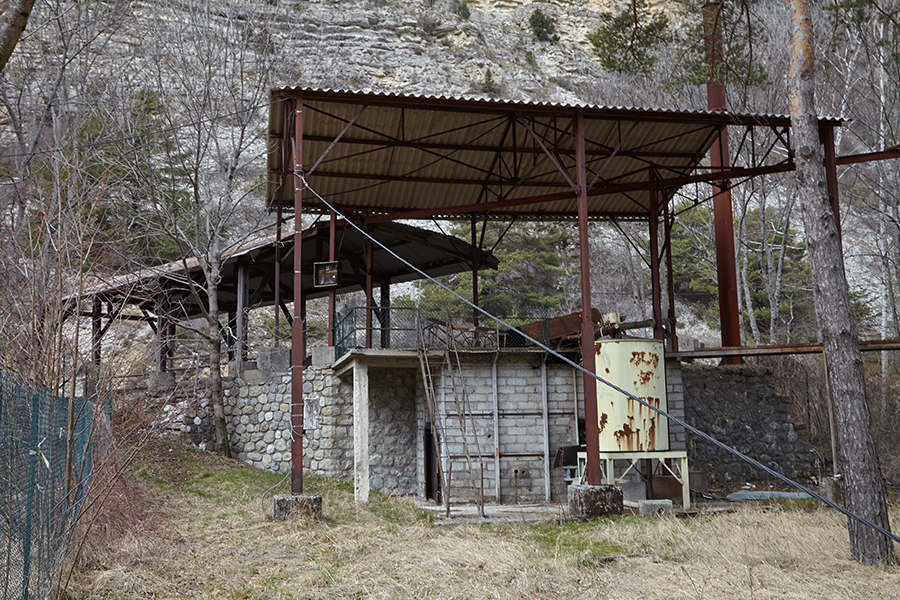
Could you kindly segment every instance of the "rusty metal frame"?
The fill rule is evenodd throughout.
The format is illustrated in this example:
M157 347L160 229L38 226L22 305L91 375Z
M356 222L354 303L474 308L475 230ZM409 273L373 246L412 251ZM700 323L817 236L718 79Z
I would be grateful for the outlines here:
M364 100L352 93L285 89L277 94L296 97L298 103L315 99L347 104L365 103L351 119L315 106L310 109L344 123L337 137L318 135L307 139L330 144L315 163L314 169L375 153L406 147L428 157L398 173L366 172L342 162L342 170L316 170L316 177L354 180L358 185L329 199L345 214L370 228L380 222L403 219L467 218L472 222L473 276L477 278L476 219L520 217L525 213L546 218L577 218L580 240L582 284L582 353L586 369L593 371L593 324L590 320L591 302L587 225L589 218L648 219L651 237L650 266L653 273L654 337L670 337L670 344L677 345L672 313L666 328L662 318L661 262L666 259L669 311L673 313L674 293L671 272L671 229L678 212L668 204L675 188L693 183L709 183L714 187L713 204L727 203L731 181L794 169L789 142L790 120L786 117L732 115L725 113L679 113L676 119L664 113L590 108L592 117L616 121L611 143L585 140L585 108L493 103L468 103L460 99L399 97L388 95L368 95ZM476 200L423 208L399 207L358 198L341 205L341 194L371 189L388 182L477 186ZM646 138L639 147L625 147L639 124L657 122L678 122L682 129L673 128L671 138L709 128L710 166L705 173L699 162L672 164L667 158L699 158L694 155L653 151L661 138ZM466 112L483 116L447 130L409 138L406 109ZM759 126L774 132L772 142L757 155L755 148L748 166L732 167L726 132L735 126L745 128L736 153L740 154ZM723 254L718 275L729 289L729 273L734 274L733 239L724 226L732 224L729 210L717 206L717 254ZM392 134L357 122L364 109L375 106L400 110L399 131ZM620 202L634 201L637 211L597 213L588 209L588 198L618 194ZM644 164L644 168L621 168L609 178L603 177L607 168L618 155ZM302 151L302 112L295 117L295 173L302 169L298 153ZM589 415L594 381L586 375L585 388L588 427L596 427L596 415ZM723 317L726 341L738 335L736 312ZM446 177L427 169L441 160L458 167ZM470 130L474 135L457 137L459 144L442 141L439 137L451 129L454 134ZM327 156L340 143L357 144L349 155ZM372 302L372 265L365 265L367 301ZM710 109L724 109L724 96L718 98L715 88L710 96ZM664 220L665 241L661 250L658 241L660 215ZM295 218L299 220L302 203L298 189L295 200ZM832 154L826 160L830 174L840 162ZM773 151L783 145L785 158L772 162ZM826 137L839 122L825 122L822 135ZM589 465L597 466L596 449L589 448ZM557 203L552 210L540 212L535 206ZM589 468L589 481L599 484L599 475ZM482 140L489 134L500 143L486 145ZM723 241L728 236L733 241L730 255ZM544 192L521 196L530 187ZM333 219L329 246L335 244ZM646 205L631 193L650 198ZM294 328L303 328L295 313ZM303 402L298 389L294 403ZM280 203L277 197L270 197L270 203ZM360 128L361 136L354 135L354 128ZM294 367L302 356L291 359ZM291 173L278 173L285 180Z

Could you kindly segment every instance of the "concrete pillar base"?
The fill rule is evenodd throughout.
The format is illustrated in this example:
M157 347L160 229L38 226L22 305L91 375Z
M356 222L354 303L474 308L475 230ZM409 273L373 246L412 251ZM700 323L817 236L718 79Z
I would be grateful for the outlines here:
M569 485L568 490L568 505L570 516L580 520L588 520L618 514L622 514L624 509L622 488L618 486L604 485L597 486L583 485Z
M274 520L283 521L293 518L304 516L322 517L322 501L321 496L310 494L300 494L298 495L278 495L274 496Z

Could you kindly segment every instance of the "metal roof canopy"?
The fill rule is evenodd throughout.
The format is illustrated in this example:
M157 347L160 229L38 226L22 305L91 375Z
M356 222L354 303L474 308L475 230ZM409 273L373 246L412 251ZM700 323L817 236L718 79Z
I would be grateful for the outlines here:
M273 236L228 248L222 267L222 280L219 286L219 305L222 310L234 312L238 303L238 267L245 266L251 308L275 305L274 266L279 245L281 254L280 297L282 302L291 302L294 282L293 261L293 231L282 235L280 243ZM196 258L189 258L186 262L178 261L122 276L85 288L77 296L98 298L118 305L147 303L164 289L171 308L171 317L189 318L202 315L197 294L193 293L185 275L185 266L202 299L206 292L202 270ZM457 238L399 223L382 223L371 227L371 234L393 252L423 271L434 277L469 271L474 250L470 244ZM354 228L338 221L337 244L341 276L336 292L340 294L365 289L365 256L367 240ZM328 261L328 223L320 222L303 230L301 254L303 258L302 293L306 299L328 296L328 288L313 286L313 263ZM375 282L398 283L422 278L417 272L375 244L373 248L373 267ZM496 269L500 263L490 252L482 251L481 267Z
M589 215L593 217L650 219L653 182L659 188L657 211L671 200L679 186L697 182L710 182L792 170L788 117L694 111L676 111L436 97L287 88L273 91L269 117L269 136L267 202L269 207L294 208L294 168L291 144L294 135L296 99L302 99L302 169L310 188L347 215L365 216L366 221L449 217L476 214L494 218L564 219L577 217L576 118L583 113ZM714 172L701 164L714 141L726 126L743 126L744 138L737 146L736 156L760 127L775 134L769 150L753 157L753 165ZM322 212L328 210L313 193L303 196L303 211Z

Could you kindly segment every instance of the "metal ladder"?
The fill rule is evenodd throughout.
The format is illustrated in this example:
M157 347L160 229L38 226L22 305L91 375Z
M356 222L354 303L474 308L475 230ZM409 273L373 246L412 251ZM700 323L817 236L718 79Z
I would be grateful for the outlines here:
M451 391L457 417L459 421L459 429L469 477L478 509L479 516L484 517L484 464L474 420L465 383L465 378L457 346L453 337L448 335L447 344L442 367L446 367L445 380L449 379L450 386L442 388L442 392ZM452 470L452 462L448 447L447 458L448 469L444 472L440 439L448 443L445 428L437 407L436 396L435 374L429 362L427 345L422 341L419 345L419 357L425 391L427 416L431 430L442 488L442 496L445 506L446 514L449 518L450 481ZM470 447L470 436L474 441L479 464L477 480ZM469 426L466 422L466 415L469 419Z

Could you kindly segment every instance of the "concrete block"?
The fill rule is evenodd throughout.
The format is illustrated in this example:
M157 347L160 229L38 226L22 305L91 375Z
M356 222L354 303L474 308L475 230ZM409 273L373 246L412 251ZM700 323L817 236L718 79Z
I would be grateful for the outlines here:
M310 494L302 494L298 495L276 495L274 498L274 520L283 521L292 518L305 516L322 517L322 511L321 496Z
M638 509L641 516L652 518L656 518L671 515L673 507L672 501L667 499L660 499L658 500L642 500L638 502Z
M588 520L616 514L622 514L624 506L622 488L618 486L603 485L599 486L579 485L571 485L567 488L568 498L568 507L570 515L574 518L581 520Z
M279 371L284 372L291 368L291 348L260 348L256 355L256 364L260 371Z
M262 382L262 375L260 371L255 369L253 370L245 370L244 373L243 378L246 385L256 385Z
M323 347L311 347L312 357L312 366L327 366L333 364L335 360L335 348L331 346L327 346Z

